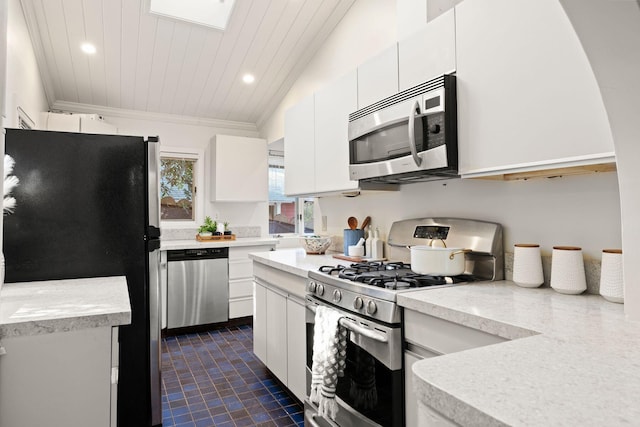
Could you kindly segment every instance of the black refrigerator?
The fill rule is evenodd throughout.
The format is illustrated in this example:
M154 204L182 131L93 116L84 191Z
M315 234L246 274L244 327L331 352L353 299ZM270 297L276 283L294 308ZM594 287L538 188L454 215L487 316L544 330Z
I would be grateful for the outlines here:
M16 282L126 275L132 312L132 324L119 327L118 426L161 426L160 372L159 215L158 138L13 129L6 129L5 152L15 160L14 174L20 181L13 194L17 202L14 212L4 217L4 232L3 249L6 259L6 283Z

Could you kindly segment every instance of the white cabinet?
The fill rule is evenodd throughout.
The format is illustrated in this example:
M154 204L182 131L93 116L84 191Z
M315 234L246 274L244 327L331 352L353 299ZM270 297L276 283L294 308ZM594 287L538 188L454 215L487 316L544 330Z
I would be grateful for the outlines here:
M229 247L229 318L232 319L249 316L253 315L253 262L247 254L257 252L266 252L274 249L276 245L258 245L254 246Z
M397 93L398 91L398 45L394 44L357 67L357 109L361 109L365 107Z
M46 112L42 114L42 129L54 131L87 133L96 134L118 134L117 127L103 120L102 117L96 114L70 114Z
M614 162L614 149L607 117L598 86L587 58L576 34L560 3L554 0L476 0L462 2L455 7L456 21L457 78L459 142L459 169L463 177L475 177L597 164Z
M285 166L285 195L291 195L312 194L315 190L315 165L314 148L315 144L314 133L314 95L305 98L285 112L284 136Z
M254 302L255 306L254 317L254 353L280 381L290 389L299 400L304 400L306 392L306 341L305 336L306 332L304 298L306 279L278 269L254 262Z
M117 127L111 124L104 121L100 116L93 114L89 115L81 115L80 122L80 132L84 133L101 134L109 134L113 135L118 133Z
M256 356L267 366L267 288L257 282L253 282L254 307L253 320L253 349Z
M118 361L117 328L102 327L30 336L4 337L2 342L7 354L0 356L0 426L56 426L79 427L89 426L104 427L114 426L117 403L117 371Z
M353 191L358 188L358 181L353 181L349 179L348 115L357 109L357 75L355 69L314 94L315 95L315 192Z
M285 195L309 195L321 193L352 191L358 188L358 182L349 180L348 114L357 109L357 74L354 70L289 109L285 114Z
M398 42L399 80L399 90L402 91L422 83L443 74L452 72L456 70L456 31L455 10L451 9L431 21L423 28L407 38Z
M42 128L46 130L66 132L80 132L80 116L73 114L65 114L48 112L42 114Z
M268 200L268 162L267 145L264 139L222 135L216 135L212 140L209 148L210 158L210 178L209 183L211 202L251 202Z
M435 418L440 415L427 407L420 408L414 389L414 381L412 369L413 364L423 359L498 343L506 341L506 339L442 319L411 310L404 309L404 318L405 340L404 346L405 376L405 409L406 425L450 425L448 424L420 424L426 419ZM443 418L443 422L448 421Z
M302 402L306 392L306 344L305 301L290 295L287 299L287 337L288 387Z
M286 293L281 293L277 288L271 288L266 290L267 313L266 320L268 337L267 340L267 366L284 384L288 384L287 333L287 298Z

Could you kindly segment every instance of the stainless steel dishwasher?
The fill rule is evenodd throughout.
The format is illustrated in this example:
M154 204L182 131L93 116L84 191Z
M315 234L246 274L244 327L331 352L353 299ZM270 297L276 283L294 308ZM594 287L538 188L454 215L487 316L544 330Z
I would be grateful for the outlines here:
M167 251L167 325L168 329L228 321L229 304L228 283L228 248L217 248L189 249Z

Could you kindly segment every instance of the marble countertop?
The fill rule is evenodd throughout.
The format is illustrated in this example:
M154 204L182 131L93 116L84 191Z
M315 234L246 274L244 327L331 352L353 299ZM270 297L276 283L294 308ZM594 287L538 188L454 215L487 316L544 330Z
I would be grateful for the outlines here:
M126 279L124 276L29 282L3 284L0 293L0 338L30 335L35 335L99 327L125 325L131 323L131 310Z
M274 238L254 238L250 237L244 238L238 238L235 240L214 240L206 242L197 241L194 235L194 239L184 240L161 240L161 250L174 250L217 247L239 247L246 246L269 245L276 245L279 241Z
M324 255L314 255L306 254L305 250L301 248L292 248L260 253L255 253L248 255L255 261L306 278L309 271L316 270L325 265L349 265L353 262L333 258L332 252ZM334 254L342 254L337 252Z
M626 321L623 305L609 302L596 295L562 295L549 288L528 289L518 287L508 280L410 292L398 295L398 303L404 307L503 337L512 341L423 360L413 365L418 398L462 426L531 426L574 425L593 426L632 425L640 420L640 405L636 402L640 392L640 322Z

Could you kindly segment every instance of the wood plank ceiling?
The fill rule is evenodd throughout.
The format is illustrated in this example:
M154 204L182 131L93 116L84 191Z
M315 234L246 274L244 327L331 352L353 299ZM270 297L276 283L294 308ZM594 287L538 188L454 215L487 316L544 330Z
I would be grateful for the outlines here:
M57 103L74 103L119 109L251 123L259 123L271 114L321 45L356 0L237 0L225 32L197 25L149 14L147 0L21 0L43 79L48 100L53 109ZM84 41L93 43L98 51L93 55L86 55L79 48ZM244 73L253 73L257 79L250 86L241 81Z

